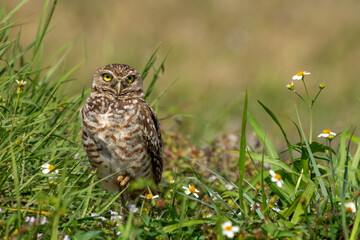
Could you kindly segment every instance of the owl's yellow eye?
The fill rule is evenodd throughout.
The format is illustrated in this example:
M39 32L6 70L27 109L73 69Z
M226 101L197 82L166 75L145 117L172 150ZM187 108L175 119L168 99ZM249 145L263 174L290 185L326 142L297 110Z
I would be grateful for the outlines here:
M106 81L111 81L113 77L109 74L106 73L102 75L103 80Z
M129 75L131 76L128 76L126 80L127 80L128 83L132 83L133 82L135 78L134 75Z

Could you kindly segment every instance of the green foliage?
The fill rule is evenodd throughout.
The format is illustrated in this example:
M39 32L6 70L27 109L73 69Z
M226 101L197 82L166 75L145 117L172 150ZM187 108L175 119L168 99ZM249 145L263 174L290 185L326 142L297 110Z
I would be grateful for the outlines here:
M12 39L15 24L12 20L12 15L25 1L6 15L3 5L0 11L0 88L0 233L4 239L35 239L41 236L45 239L63 239L69 236L74 239L225 239L222 224L227 220L240 227L240 231L235 233L239 238L304 239L330 238L356 239L359 235L360 211L349 212L348 202L359 208L359 175L360 149L359 137L349 132L347 128L336 138L322 138L313 142L304 132L300 115L293 122L299 135L299 141L292 144L278 117L263 103L259 102L281 132L285 141L286 149L278 153L270 139L247 107L247 93L244 102L241 139L232 152L223 150L228 142L215 141L209 150L198 149L177 134L163 131L165 167L159 195L150 200L141 198L134 203L134 211L122 208L123 214L119 215L121 209L120 198L122 193L111 194L104 191L89 166L86 155L81 147L81 129L78 113L88 93L87 91L70 99L60 92L60 87L66 83L71 75L81 63L67 70L63 70L66 50L71 41L59 49L45 64L42 60L44 51L43 41L51 27L50 22L57 1L46 1L35 40L25 47L20 46L21 31ZM153 75L145 97L150 95L164 66L165 58L155 68L158 46L151 56L142 73L144 78L153 70ZM263 146L262 150L252 149L245 137L247 122ZM311 109L320 92L312 100L306 88L307 97L300 97ZM354 154L350 143L357 144Z

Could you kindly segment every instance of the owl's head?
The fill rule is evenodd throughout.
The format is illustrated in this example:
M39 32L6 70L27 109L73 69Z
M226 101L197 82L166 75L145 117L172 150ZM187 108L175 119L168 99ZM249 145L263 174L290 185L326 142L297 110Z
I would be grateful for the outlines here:
M130 96L143 97L143 82L141 77L137 70L125 64L110 64L98 69L93 76L92 91L99 91L104 93L108 93L116 97L119 96Z

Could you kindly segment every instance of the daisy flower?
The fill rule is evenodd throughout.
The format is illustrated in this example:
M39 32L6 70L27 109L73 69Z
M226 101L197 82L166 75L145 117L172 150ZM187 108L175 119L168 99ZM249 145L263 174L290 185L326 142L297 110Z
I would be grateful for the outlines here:
M233 222L227 221L223 223L222 222L221 228L222 226L222 231L223 235L229 238L233 238L236 232L239 232L240 228L237 226L233 226L232 223Z
M185 193L186 195L190 195L192 193L196 198L200 198L199 197L197 193L200 191L198 190L193 186L189 185L189 187L187 187L183 186L183 189L185 189Z
M55 166L52 164L46 163L41 166L42 169L42 173L47 174L55 169Z
M356 212L356 207L354 203L352 202L349 202L345 203L346 212L351 213L351 212L354 213Z
M310 72L302 71L299 72L291 78L294 80L301 80L303 79L305 75L310 75Z
M20 80L16 80L16 81L19 86L23 86L26 85L27 82L22 80L18 81Z
M324 137L329 139L333 139L336 135L337 134L333 132L329 129L324 129L321 134L318 135L318 137Z
M282 177L281 175L276 173L272 170L269 171L269 172L271 176L271 181L276 183L277 185L277 186L281 188L284 183L283 179L282 181Z
M141 197L149 200L154 199L159 197L159 195L155 195L155 197L153 194L149 193L144 196L142 194Z

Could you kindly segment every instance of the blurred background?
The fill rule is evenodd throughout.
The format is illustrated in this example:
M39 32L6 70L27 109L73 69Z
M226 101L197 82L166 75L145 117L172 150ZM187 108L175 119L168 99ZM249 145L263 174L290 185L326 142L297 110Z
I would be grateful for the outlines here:
M288 118L296 120L295 105L299 110L304 128L308 128L308 116L306 107L295 94L286 88L295 73L302 70L312 72L306 79L310 94L315 97L320 83L325 83L326 87L320 95L314 107L314 136L326 127L340 133L345 127L357 126L359 119L360 33L360 2L355 0L345 1L326 0L312 1L287 1L283 0L261 1L210 0L206 1L132 0L125 1L115 0L60 0L57 5L51 25L56 25L46 37L44 55L49 58L68 41L74 40L68 52L65 68L69 69L83 60L82 66L71 76L73 80L63 89L71 96L91 87L91 76L97 68L110 63L126 63L141 71L156 46L161 43L158 62L170 52L165 64L165 71L156 85L152 98L177 81L161 98L156 108L164 128L178 132L199 144L207 143L216 136L233 133L239 134L244 97L246 88L249 96L249 111L266 131L272 142L281 149L284 143L279 130L257 101L263 102L277 115L284 127L291 139L298 139L296 129ZM14 20L20 20L22 41L25 46L34 39L45 0L29 0L17 13ZM6 1L6 9L10 10L20 2L19 0ZM301 94L306 96L299 80L294 86Z

